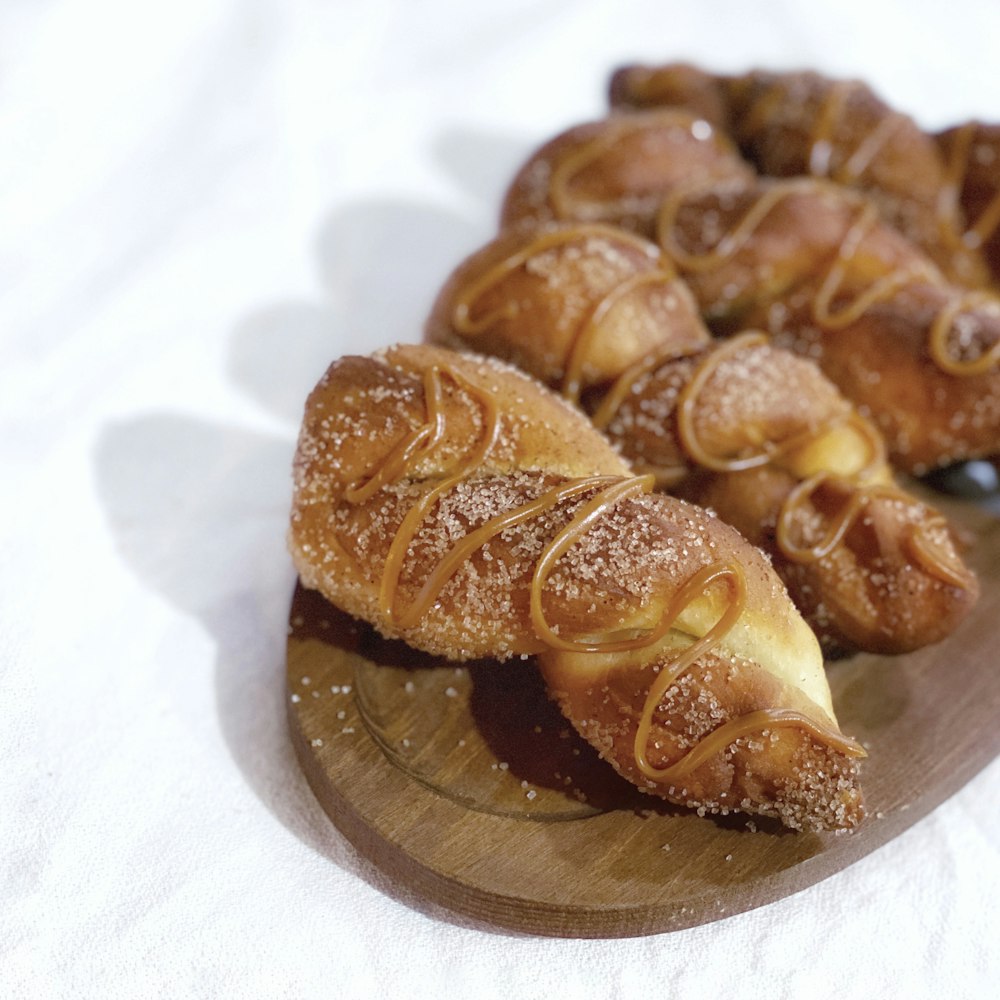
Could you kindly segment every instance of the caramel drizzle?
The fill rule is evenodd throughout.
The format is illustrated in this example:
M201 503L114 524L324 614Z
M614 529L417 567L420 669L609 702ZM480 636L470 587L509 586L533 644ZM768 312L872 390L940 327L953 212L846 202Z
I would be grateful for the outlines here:
M808 447L839 426L851 426L868 445L869 458L855 476L862 481L884 464L886 457L884 441L871 423L851 408L815 427L808 428L779 442L762 441L760 452L747 456L727 456L711 453L699 439L696 428L701 393L723 364L741 351L765 345L770 340L762 331L747 331L715 347L698 365L678 395L676 407L678 441L681 449L694 464L718 472L735 472L780 463L785 457ZM598 429L605 430L639 381L662 366L700 352L702 347L679 349L663 347L626 369L614 382L591 419ZM688 465L657 469L656 476L660 484L676 482L688 472Z
M614 241L639 251L645 258L651 258L651 244L637 236L595 224L582 225L539 233L525 246L513 252L464 287L456 298L452 313L452 329L467 338L481 335L499 322L516 318L521 306L510 297L501 306L478 317L474 316L475 303L482 296L499 285L511 274L547 250L564 247L574 242L594 238ZM583 372L589 350L599 335L602 325L613 308L635 290L648 285L671 285L677 278L661 253L656 252L656 269L636 273L615 285L598 300L572 335L563 364L562 393L573 402L578 402L583 386Z
M786 709L768 709L758 710L730 720L703 737L677 762L664 768L657 768L648 761L647 750L655 712L667 692L701 656L710 651L736 623L745 608L747 589L741 566L732 562L716 562L695 573L676 594L664 613L664 619L672 624L688 605L717 581L726 580L730 584L731 598L725 610L710 630L690 645L671 663L661 668L645 699L634 741L634 753L637 766L643 775L659 783L673 784L740 738L771 728L797 727L849 757L866 757L862 747L854 741L798 711Z
M857 321L875 304L888 300L898 291L914 280L921 279L931 282L941 281L936 272L927 262L921 260L916 266L898 269L880 277L836 312L831 306L853 260L865 238L879 219L879 213L874 203L866 203L846 233L812 303L812 315L816 323L828 330L843 329Z
M827 177L836 182L849 186L856 185L888 141L907 119L897 112L889 112L882 117L876 126L865 135L854 149L837 168L831 171L830 166L833 149L833 139L837 126L846 118L850 97L862 88L858 81L835 81L829 87L814 122L807 158L808 173L816 177Z
M815 562L826 557L839 545L871 499L878 497L890 499L900 499L904 495L896 488L888 484L874 483L860 485L852 481L845 482L851 490L849 498L827 529L826 535L821 542L806 547L798 545L792 538L795 515L806 506L807 502L819 487L825 483L839 478L826 471L822 471L803 481L790 493L782 507L776 527L776 539L783 554L792 561L803 564Z
M899 291L914 280L920 280L946 288L944 278L929 262L921 261L911 267L897 269L879 278L835 311L832 304L864 239L878 219L877 208L866 202L846 233L811 303L812 318L819 327L831 331L842 329L857 321L874 305L888 301ZM731 230L724 234L712 248L700 253L689 253L680 246L673 232L682 201L702 191L712 190L701 185L680 188L664 201L658 222L660 244L681 268L696 274L720 268L746 246L765 219L781 201L815 188L816 181L783 182L769 186ZM964 292L956 290L950 301L937 311L928 336L928 352L933 363L942 371L953 376L968 377L991 372L1000 360L1000 340L972 359L957 358L949 349L949 338L961 315L971 308L997 302L996 296L986 292Z
M849 186L857 183L899 127L908 120L905 116L896 112L888 112L844 159L840 165L831 171L833 139L836 128L847 114L849 98L862 86L856 81L843 80L830 83L813 121L804 158L805 172L814 177L827 178ZM768 129L775 115L785 102L788 88L784 82L779 80L772 83L751 105L741 124L741 131L749 138Z
M968 122L953 131L947 166L948 182L942 194L943 203L954 207L959 204L969 171L972 149L977 126L975 122ZM970 249L980 249L997 231L1000 226L1000 185L975 220L969 225L962 237L963 244Z
M644 482L640 479L633 480L607 476L595 476L570 480L546 492L535 499L491 519L466 535L449 550L427 578L410 607L404 614L397 617L394 623L401 627L409 627L416 624L432 606L449 580L472 555L500 533L538 516L566 501L596 489L600 490L591 502L602 513L623 495L644 492ZM534 623L536 602L540 605L541 579L536 569L531 588L532 619ZM398 534L389 549L397 545Z
M866 751L855 741L820 723L801 712L790 709L765 709L748 713L727 722L703 738L677 763L667 768L657 769L647 763L643 772L654 780L672 784L685 777L713 756L739 739L755 733L761 733L766 736L769 730L793 727L807 732L817 740L848 757L859 759L867 756Z
M767 335L757 331L748 331L728 341L709 354L700 364L679 394L677 402L677 433L682 447L694 462L713 471L726 472L742 471L773 463L779 456L808 443L816 434L810 430L779 443L766 441L762 443L762 450L756 454L742 457L717 456L706 449L698 438L695 419L701 392L705 386L716 374L722 365L744 349L761 346L767 343Z
M922 525L915 525L908 540L911 554L926 570L947 585L964 590L968 588L968 580L965 568L953 547L944 545L933 537L935 532L949 536L949 527L947 521L941 514L928 518Z
M768 186L731 230L723 234L714 247L700 253L689 253L678 243L673 233L679 211L684 200L703 193L711 193L714 189L712 183L697 182L687 185L680 185L663 201L657 223L657 233L660 244L672 260L685 270L695 273L707 273L725 264L746 246L764 220L780 202L797 194L816 190L816 182L811 180L792 180Z
M403 479L413 467L441 441L446 429L442 375L446 375L461 389L465 389L478 399L484 410L484 433L479 443L464 459L459 458L451 470L446 470L439 483L420 498L407 513L399 527L389 548L379 590L379 610L389 621L401 628L413 626L424 610L413 606L400 614L395 607L395 598L406 553L424 517L438 499L482 464L498 440L501 424L499 412L492 397L477 391L471 383L453 368L434 365L425 372L423 379L426 413L425 422L405 436L361 485L353 485L345 490L344 497L350 503L364 502L385 486Z
M548 199L556 219L569 220L596 214L611 218L617 215L616 211L603 211L604 203L582 202L571 195L570 188L574 179L628 136L649 129L651 123L646 119L630 120L626 118L613 120L611 124L559 159L552 168L548 185ZM686 112L678 111L672 113L659 111L659 121L687 128L690 123ZM620 210L626 206L620 201L614 208ZM715 135L714 127L706 138ZM651 192L649 198L656 194Z
M853 492L827 528L825 538L812 546L801 546L793 540L793 523L796 515L820 486L838 478L827 472L821 472L807 479L793 490L783 505L778 520L776 534L778 545L788 559L801 564L816 562L828 556L842 541L872 500L878 498L892 500L907 500L905 494L889 484L870 483L862 486L851 480L844 481ZM944 516L935 514L910 526L905 542L912 557L928 573L947 585L963 590L968 589L968 574L954 550L934 537L934 533L947 532L948 526Z
M663 344L622 371L604 395L599 406L591 416L591 422L600 430L605 430L611 422L637 383L663 365L701 351L702 347L697 345L679 348L669 344Z
M390 543L380 588L379 609L399 629L411 628L431 608L450 579L473 554L501 532L538 516L567 500L596 491L546 545L535 564L530 591L530 617L539 639L551 649L590 653L638 650L652 646L668 633L682 613L717 580L730 580L731 598L720 618L705 634L691 643L667 668L662 669L647 694L638 725L635 746L636 763L641 772L654 781L670 781L691 771L739 738L767 726L796 725L822 743L850 757L866 757L863 747L836 731L800 713L768 708L731 720L701 739L673 766L658 770L647 763L646 750L655 710L670 687L733 628L745 609L747 590L742 568L735 562L716 562L698 571L675 593L656 626L617 639L613 634L600 640L561 636L546 620L542 600L546 582L559 559L603 516L622 500L652 492L653 477L592 476L569 480L521 506L491 518L454 544L430 573L410 606L401 612L394 605L404 558L423 518L442 495L482 465L499 438L500 418L494 401L453 368L434 365L423 376L426 412L424 422L409 432L362 482L349 486L343 495L351 503L363 502L382 489L406 477L420 460L445 436L446 422L442 376L447 375L457 386L473 395L484 408L484 432L475 447L443 474L441 480L410 509Z
M783 459L811 445L840 426L850 426L868 445L869 455L865 464L854 476L861 481L883 464L886 456L884 442L874 427L855 410L847 409L816 427L810 427L781 441L762 441L760 452L749 456L733 457L715 455L704 447L696 433L696 415L700 394L722 365L743 350L768 344L768 335L758 331L748 331L729 340L706 357L679 395L677 408L678 436L682 447L695 463L716 472L737 472L769 465L780 465Z
M606 430L626 399L641 380L664 365L699 352L702 348L698 346L679 347L668 344L663 344L622 371L605 393L600 404L590 418L597 430ZM630 463L635 472L652 474L660 487L671 486L683 479L689 473L689 467L684 463L673 466L652 466L637 457L630 456Z
M834 174L833 180L849 185L858 181L863 175L892 136L908 119L900 113L890 112L879 123L862 141L841 167Z
M587 208L571 196L569 189L573 179L590 165L615 146L628 131L619 124L617 128L604 130L578 148L559 160L552 170L549 182L548 197L556 219L565 220L576 218ZM602 207L598 202L597 209Z
M964 310L997 303L996 296L984 291L970 291L954 298L940 310L932 323L929 340L929 348L932 356L940 368L947 373L958 376L969 376L987 374L1000 362L1000 339L969 361L956 358L950 351L948 345L949 336Z

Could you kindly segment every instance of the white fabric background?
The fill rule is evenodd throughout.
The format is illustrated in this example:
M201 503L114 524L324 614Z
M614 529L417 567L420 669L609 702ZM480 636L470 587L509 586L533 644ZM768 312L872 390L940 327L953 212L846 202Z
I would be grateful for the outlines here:
M448 269L492 234L502 188L522 156L559 129L602 113L607 73L621 61L689 58L719 69L815 65L833 73L863 75L930 126L972 115L1000 119L1000 6L984 3L655 0L450 0L173 0L2 0L0 17L0 997L749 996L963 997L984 995L997 980L1000 761L899 840L834 878L771 907L686 932L618 942L529 939L470 925L389 885L330 826L299 775L286 734L282 691L285 620L293 579L283 542L294 434L305 393L332 357L418 336L423 313Z

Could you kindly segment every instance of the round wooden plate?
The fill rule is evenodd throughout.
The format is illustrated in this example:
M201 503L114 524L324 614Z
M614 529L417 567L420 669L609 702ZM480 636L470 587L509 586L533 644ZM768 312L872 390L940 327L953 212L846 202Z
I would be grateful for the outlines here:
M984 594L970 620L949 641L898 659L861 654L828 666L841 727L869 747L862 780L870 816L858 831L844 835L794 834L773 823L744 817L704 818L649 799L622 781L575 734L547 698L533 662L448 664L384 640L299 585L293 598L287 656L290 728L299 760L319 802L344 835L382 870L431 901L506 929L554 936L623 937L687 928L781 899L838 872L901 833L961 787L1000 752L1000 671L995 670L996 623L1000 615L1000 521L979 508L935 498L935 504L972 533L971 560L980 574Z

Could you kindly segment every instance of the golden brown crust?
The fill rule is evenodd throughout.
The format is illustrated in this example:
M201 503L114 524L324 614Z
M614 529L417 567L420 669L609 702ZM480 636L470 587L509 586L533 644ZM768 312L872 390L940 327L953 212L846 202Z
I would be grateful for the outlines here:
M980 288L990 277L980 254L961 240L965 226L962 211L954 201L941 197L948 184L948 166L933 138L923 132L911 117L893 109L861 80L836 80L811 71L777 73L760 71L735 76L713 75L681 63L656 67L625 67L612 77L611 96L613 107L688 107L731 133L744 156L764 175L779 177L809 176L829 179L867 194L877 204L884 219L930 256L946 275L961 284Z
M879 484L861 485L833 477L823 480L792 508L788 499L801 482L785 470L772 466L719 476L705 476L687 483L682 495L711 508L754 543L773 553L774 565L800 609L830 652L857 649L898 655L942 640L959 626L979 598L977 577L961 560L959 544L940 515L911 495ZM802 562L790 557L778 542L779 520L787 510L788 528L797 549L820 548L853 502L858 506L842 539L829 553ZM932 552L938 562L921 561L920 551Z
M620 322L591 322L603 301L615 301L615 290L649 274L656 255L641 253L642 242L612 229L563 225L534 233L523 228L503 235L459 265L438 298L426 331L437 342L490 350L516 359L549 384L565 390L566 354L584 353L578 367L588 373L582 402L613 444L638 473L652 473L661 487L711 506L771 555L795 602L827 647L902 652L940 639L958 625L976 599L976 580L949 543L939 557L961 568L944 582L931 565L900 560L915 524L930 525L937 513L898 489L894 494L895 519L879 518L879 532L847 534L841 551L803 563L786 557L775 529L780 517L799 517L834 489L825 483L794 512L785 508L795 487L821 472L836 475L872 513L886 504L882 497L869 497L871 482L890 482L880 438L813 363L770 345L763 336L713 343L689 307L675 310L676 324L640 297ZM782 487L755 491L740 470L763 464L776 471L767 482ZM638 359L630 328L643 330ZM459 322L471 314L478 319L473 331ZM625 343L618 359L614 349L620 337ZM805 256L804 275L815 262Z
M610 223L647 236L652 235L659 206L665 194L693 176L706 180L750 179L754 172L737 157L730 142L706 122L684 111L625 112L603 121L587 123L566 130L538 149L517 173L506 194L501 213L502 227L527 224L535 226L562 221Z
M655 244L612 226L590 224L550 224L536 228L518 227L500 234L457 267L439 293L424 329L429 343L501 357L574 398L587 388L609 382L625 368L662 346L668 330L672 347L680 351L705 345L710 338L687 286L678 278L672 264Z
M863 803L857 787L858 763L814 742L802 729L791 727L766 727L735 739L724 750L667 788L667 797L704 813L724 814L743 810L776 817L792 828L844 829L858 825L863 816ZM742 658L708 655L666 694L655 710L649 745L649 762L658 768L670 764L718 727L775 703L796 705L797 694L758 666ZM664 794L636 766L632 750L655 660L641 670L610 669L582 685L575 678L570 657L543 656L541 663L546 680L566 717L579 720L577 728L622 775L650 794ZM823 774L822 788L802 776ZM812 710L805 700L799 706L808 712Z
M851 770L855 751L836 729L818 647L764 556L719 520L682 501L645 493L645 481L623 474L620 459L578 412L506 366L426 346L394 348L373 359L349 358L334 364L309 399L297 455L290 547L302 580L348 611L419 648L454 658L540 653L547 664L560 670L560 691L588 685L592 671L613 662L621 675L645 674L650 655L663 659L667 648L702 643L691 670L707 655L747 661L770 678L765 692L775 702L747 693L754 710L797 712L787 738L811 746L814 759L835 757ZM788 787L822 787L808 816L789 813L788 820L816 826L852 825L860 819L860 795L852 785L856 809L847 814L834 808L844 789L821 778L815 766L783 776ZM784 813L763 788L740 804L745 810ZM413 445L432 424L440 431L426 449ZM398 570L386 601L386 570L400 556ZM446 573L440 572L456 550L461 554ZM680 800L655 781L657 793ZM570 717L586 734L587 720ZM710 756L730 757L725 746ZM502 401L490 419L491 401ZM681 801L697 801L689 789Z
M552 221L554 202L561 205L560 217L582 221L595 216L648 230L652 205L658 201L657 238L695 294L700 309L715 331L725 333L757 325L775 335L777 342L814 357L848 396L870 414L889 439L893 462L916 474L959 459L995 456L1000 436L1000 342L995 314L1000 308L1000 296L987 292L973 294L953 284L911 242L880 220L875 207L861 195L832 182L807 178L762 182L704 120L680 108L661 112L635 112L576 127L550 141L526 163L509 190L505 220L526 226ZM576 176L586 177L587 192L553 199L552 186L565 191ZM629 158L639 157L635 192ZM648 134L653 155L640 155Z
M692 192L665 205L661 234L711 325L722 334L752 326L767 330L778 344L814 359L849 398L872 416L887 439L893 463L915 474L965 458L996 455L1000 438L1000 368L995 359L1000 348L1000 297L987 293L971 294L948 283L936 268L899 234L866 213L866 202L829 184L810 181L772 181L749 188ZM719 253L720 239L744 226L745 238ZM953 375L947 364L969 369Z

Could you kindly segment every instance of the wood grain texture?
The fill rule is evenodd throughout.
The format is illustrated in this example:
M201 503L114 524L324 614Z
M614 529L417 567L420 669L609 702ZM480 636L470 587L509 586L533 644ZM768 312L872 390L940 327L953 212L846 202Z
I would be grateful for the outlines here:
M983 598L961 631L938 646L899 658L858 655L828 666L841 727L869 748L862 779L870 817L856 833L838 835L796 834L768 821L738 816L703 818L640 794L616 776L572 731L546 696L533 662L448 664L382 639L299 586L293 599L287 651L288 710L293 743L309 783L329 817L352 843L392 878L435 903L506 929L557 937L626 937L686 928L776 901L834 874L894 838L955 792L1000 752L1000 673L994 663L1000 606L1000 520L978 507L934 500L970 533L970 558L983 582Z

